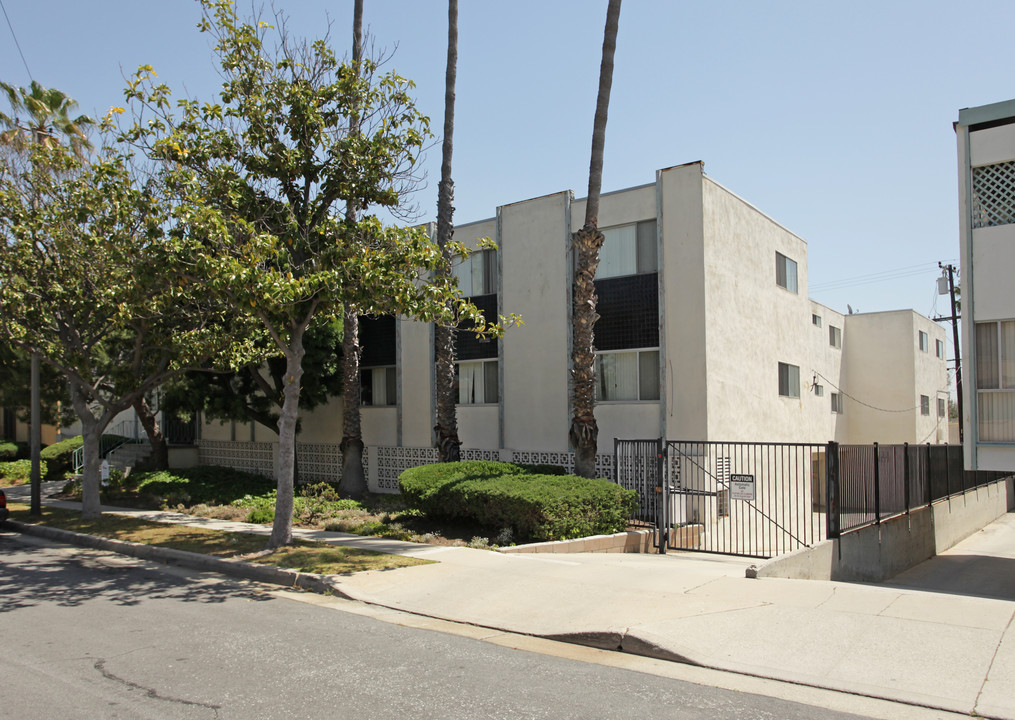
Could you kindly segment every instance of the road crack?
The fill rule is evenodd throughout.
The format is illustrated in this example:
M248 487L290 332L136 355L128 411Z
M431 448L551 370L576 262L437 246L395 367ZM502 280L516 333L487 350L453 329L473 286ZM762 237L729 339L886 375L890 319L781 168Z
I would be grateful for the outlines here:
M106 660L101 658L94 663L94 668L100 672L107 679L122 684L132 689L144 692L147 697L163 701L176 703L184 705L207 708L213 711L217 717L221 706L217 705L184 699L160 694L157 690L142 685L118 676L112 673L105 668Z

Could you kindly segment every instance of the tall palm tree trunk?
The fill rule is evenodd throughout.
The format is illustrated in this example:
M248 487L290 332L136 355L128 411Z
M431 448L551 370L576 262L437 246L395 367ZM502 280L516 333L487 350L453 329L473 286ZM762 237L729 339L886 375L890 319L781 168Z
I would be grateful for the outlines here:
M572 314L572 419L568 436L575 453L575 474L584 477L594 477L597 451L598 427L595 416L595 375L594 326L599 317L596 311L597 299L594 282L604 238L598 227L598 217L606 128L621 0L609 0L604 37L599 85L593 132L589 179L589 186L584 226L572 235L576 258Z
M445 97L445 111L441 177L439 188L437 228L437 239L445 260L443 271L450 273L451 256L447 246L453 236L453 207L454 185L451 174L453 147L454 115L458 33L457 29L458 9L457 0L448 0L448 46ZM441 462L454 462L460 460L460 450L461 442L458 435L454 379L455 373L455 328L438 326L434 329L436 361L435 376L437 411L435 442Z
M348 305L344 312L343 345L343 384L344 400L342 452L342 490L354 498L362 497L368 489L363 464L363 448L361 421L361 387L359 362L362 350L358 338L359 318L357 308L353 305ZM352 60L355 74L359 78L362 59L362 26L363 0L355 0L354 9ZM346 208L346 222L351 227L355 226L358 218L356 204L350 200ZM357 113L353 113L350 122L350 134L359 134L360 119Z

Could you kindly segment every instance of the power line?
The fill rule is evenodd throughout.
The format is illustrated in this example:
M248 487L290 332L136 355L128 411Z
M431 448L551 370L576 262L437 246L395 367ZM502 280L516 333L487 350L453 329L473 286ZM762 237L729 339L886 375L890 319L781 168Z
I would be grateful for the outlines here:
M13 27L5 7L2 0L0 0L0 8L2 10L8 25L13 39L26 70L30 80L34 81L34 78L28 65Z
M928 273L933 268L936 274L937 270L936 263L926 263L918 265L909 266L858 276L809 285L810 291L819 291L830 290L889 281L907 277L914 277Z
M815 370L812 371L814 375L823 379L833 388L846 397L861 405L877 411L891 413L908 413L921 408L923 404L903 409L887 409L878 407L865 402L847 393L830 380ZM947 387L938 390L937 393L941 393L947 391Z

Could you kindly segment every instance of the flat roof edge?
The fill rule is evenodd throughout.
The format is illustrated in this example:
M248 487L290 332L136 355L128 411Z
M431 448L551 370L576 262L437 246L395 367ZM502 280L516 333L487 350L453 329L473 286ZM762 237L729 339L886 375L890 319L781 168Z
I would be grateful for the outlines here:
M960 108L957 126L966 127L995 121L1007 118L1015 118L1015 100L1009 100L981 106L961 109Z

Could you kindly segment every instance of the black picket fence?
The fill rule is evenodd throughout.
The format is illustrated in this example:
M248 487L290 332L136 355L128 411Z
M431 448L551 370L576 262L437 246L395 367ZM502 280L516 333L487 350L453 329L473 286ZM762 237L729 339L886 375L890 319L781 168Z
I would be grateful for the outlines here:
M963 453L961 445L844 445L829 443L826 452L827 461L828 537L833 538L851 530L879 523L887 518L929 505L938 500L994 482L1012 473L988 471L968 471L963 469Z

